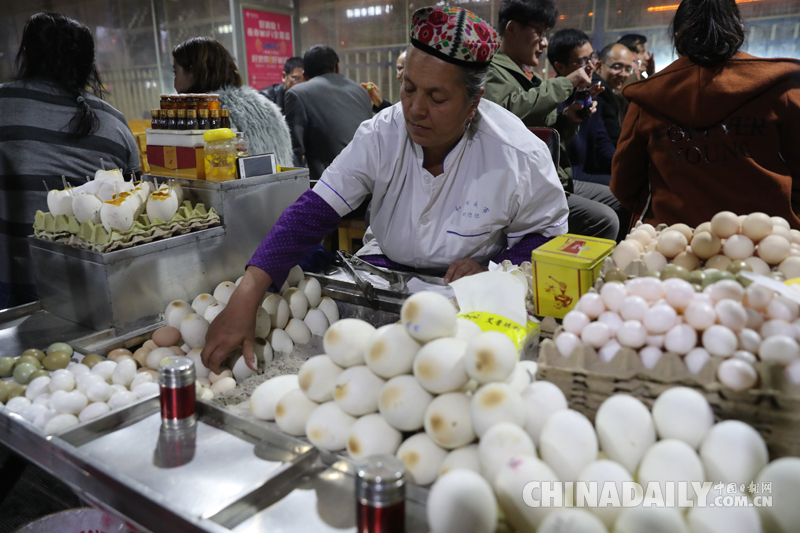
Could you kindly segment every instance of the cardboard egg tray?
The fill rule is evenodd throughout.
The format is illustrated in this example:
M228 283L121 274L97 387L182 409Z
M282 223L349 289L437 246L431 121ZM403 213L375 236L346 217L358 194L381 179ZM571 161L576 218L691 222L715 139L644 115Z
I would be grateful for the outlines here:
M42 239L67 244L75 247L103 253L132 247L137 244L151 242L155 240L184 234L219 225L221 221L219 215L213 208L206 210L205 205L200 202L193 207L189 201L185 201L169 222L158 218L152 220L145 214L140 215L129 230L124 232L112 229L110 233L100 224L95 225L90 221L79 222L74 216L68 217L64 215L54 216L50 213L36 212L34 227L35 236Z
M667 389L677 386L690 387L703 394L709 402L718 420L734 419L743 421L756 429L765 438L772 459L787 456L800 456L800 386L788 382L784 366L759 362L754 365L759 375L759 387L743 392L732 392L716 380L716 369L724 359L712 357L698 374L691 374L680 356L666 351L653 369L644 367L636 350L622 348L610 362L601 361L593 347L580 343L569 357L564 357L559 353L553 340L547 339L540 344L537 379L551 382L559 387L565 395L571 408L581 412L592 420L602 402L613 394L624 393L638 398L650 408L658 396Z

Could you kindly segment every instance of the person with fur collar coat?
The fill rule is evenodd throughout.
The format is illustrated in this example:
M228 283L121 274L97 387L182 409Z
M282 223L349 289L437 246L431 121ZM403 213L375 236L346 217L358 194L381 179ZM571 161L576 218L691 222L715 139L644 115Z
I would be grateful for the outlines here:
M175 77L175 89L180 93L212 93L219 94L221 106L228 110L232 125L245 134L250 143L249 154L254 155L269 153L275 154L278 165L292 167L292 148L289 130L285 120L278 106L250 87L244 84L233 59L227 51L219 42L207 37L195 37L177 45L172 52Z

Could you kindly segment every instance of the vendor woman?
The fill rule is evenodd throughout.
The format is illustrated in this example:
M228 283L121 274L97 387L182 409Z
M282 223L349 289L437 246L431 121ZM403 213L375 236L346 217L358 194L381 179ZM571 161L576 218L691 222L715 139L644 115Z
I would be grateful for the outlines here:
M444 274L447 282L485 270L488 260L520 262L530 259L532 249L567 231L567 201L546 145L528 131L519 118L497 105L482 99L485 74L499 43L495 30L476 15L460 8L430 7L416 10L403 74L401 104L388 108L360 126L353 139L321 177L317 185L286 210L254 254L242 280L223 312L211 323L202 359L213 371L232 350L242 345L248 363L252 365L255 313L270 287L281 287L290 269L316 247L324 235L336 230L342 216L357 208L368 194L372 194L371 223L360 256L380 266L403 266Z

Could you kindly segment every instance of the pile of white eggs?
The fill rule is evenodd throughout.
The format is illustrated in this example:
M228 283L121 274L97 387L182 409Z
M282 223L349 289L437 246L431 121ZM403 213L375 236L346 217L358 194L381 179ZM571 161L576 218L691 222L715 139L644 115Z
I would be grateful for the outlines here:
M771 531L785 533L800 531L800 519L794 499L800 487L800 457L783 458L769 463L767 447L759 433L744 422L730 420L714 424L713 412L703 396L692 389L676 387L661 394L650 411L640 400L628 395L615 395L606 400L597 411L594 426L583 414L554 403L542 402L541 431L534 435L527 426L500 419L491 426L471 453L464 450L454 466L437 480L430 491L427 509L429 525L433 533L491 533L497 528L498 504L514 530L544 533L639 533L651 531L723 533ZM584 508L530 507L523 500L524 486L530 482L596 482L601 491L604 483L615 484L621 501L623 483L637 481L646 491L648 482L657 484L665 498L668 493L679 503L677 482L725 483L723 491L711 489L705 501L728 494L729 484L735 484L737 493L743 487L750 498L760 493L749 493L749 484L771 482L772 507L702 507L694 505L690 508L604 505ZM574 501L574 486L565 485L564 502ZM690 488L687 496L694 504L700 495ZM533 384L554 386L544 381Z
M638 224L624 241L618 244L612 255L616 267L625 270L633 261L642 260L647 271L661 271L669 262L691 271L702 267L725 271L733 262L742 261L755 273L766 275L774 268L788 279L800 276L800 231L792 229L787 221L780 217L771 217L763 213L755 213L740 216L728 211L716 214L711 221L701 224L693 230L685 224L676 224L659 231L650 224Z
M500 440L485 439L495 424L508 421L519 432L527 431L537 439L545 416L555 408L566 409L566 400L557 387L548 383L532 383L538 367L530 361L517 362L517 348L507 335L497 332L482 332L477 324L457 316L454 306L443 296L430 292L420 292L407 299L401 310L401 322L377 328L358 319L343 319L331 326L324 338L325 354L310 358L296 375L279 376L264 383L255 390L250 401L251 412L259 419L274 420L281 431L294 436L305 436L317 447L331 451L346 451L356 461L377 454L394 454L405 462L409 479L421 485L429 485L442 473L465 464L477 464L479 455L476 440L480 436L484 455L494 457L506 445Z
M109 360L96 363L91 368L81 363L70 363L66 369L55 370L51 375L38 377L28 384L24 395L9 399L5 406L7 410L19 414L22 418L48 434L58 433L76 425L96 418L145 398L159 395L159 386L151 372L137 372L137 364L132 358L126 357L118 362Z
M267 364L273 360L275 352L286 354L291 353L295 346L309 343L313 335L323 336L331 324L339 320L339 312L336 303L328 297L322 297L322 287L316 278L306 276L300 267L293 267L280 294L272 294L266 297L262 305L257 311L254 348L257 361ZM204 366L200 357L209 325L224 309L241 279L235 283L228 281L220 283L212 294L204 293L195 297L191 304L181 300L172 301L164 312L165 330L170 329L185 343L179 348L195 363L199 398L211 399L214 395L234 389L238 383L256 374L241 356L230 362L230 368L221 367L218 375ZM177 350L173 347L156 349L149 355L156 367L159 361ZM154 345L142 347L153 349Z
M789 382L800 384L800 305L755 282L745 289L738 281L722 280L708 286L699 294L688 281L676 278L663 281L652 277L641 277L622 282L606 282L599 293L590 292L583 295L574 309L563 318L563 330L555 338L556 347L562 356L569 357L580 342L596 348L600 360L611 361L623 346L639 352L643 366L653 369L665 352L672 352L682 357L689 371L697 375L712 357L724 359L717 369L717 378L725 386L736 391L749 390L758 384L758 374L753 365L759 360L785 365Z

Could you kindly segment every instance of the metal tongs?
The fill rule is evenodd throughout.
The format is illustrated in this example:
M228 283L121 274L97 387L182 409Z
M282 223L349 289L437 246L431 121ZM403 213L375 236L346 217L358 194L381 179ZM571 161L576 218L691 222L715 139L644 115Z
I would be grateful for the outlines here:
M389 282L389 289L401 292L405 291L406 287L406 282L404 278L396 272L375 266L353 255L343 251L337 251L337 259L336 263L342 266L363 293L368 302L374 303L376 298L375 289L371 282L358 274L357 270L364 271L382 278Z

